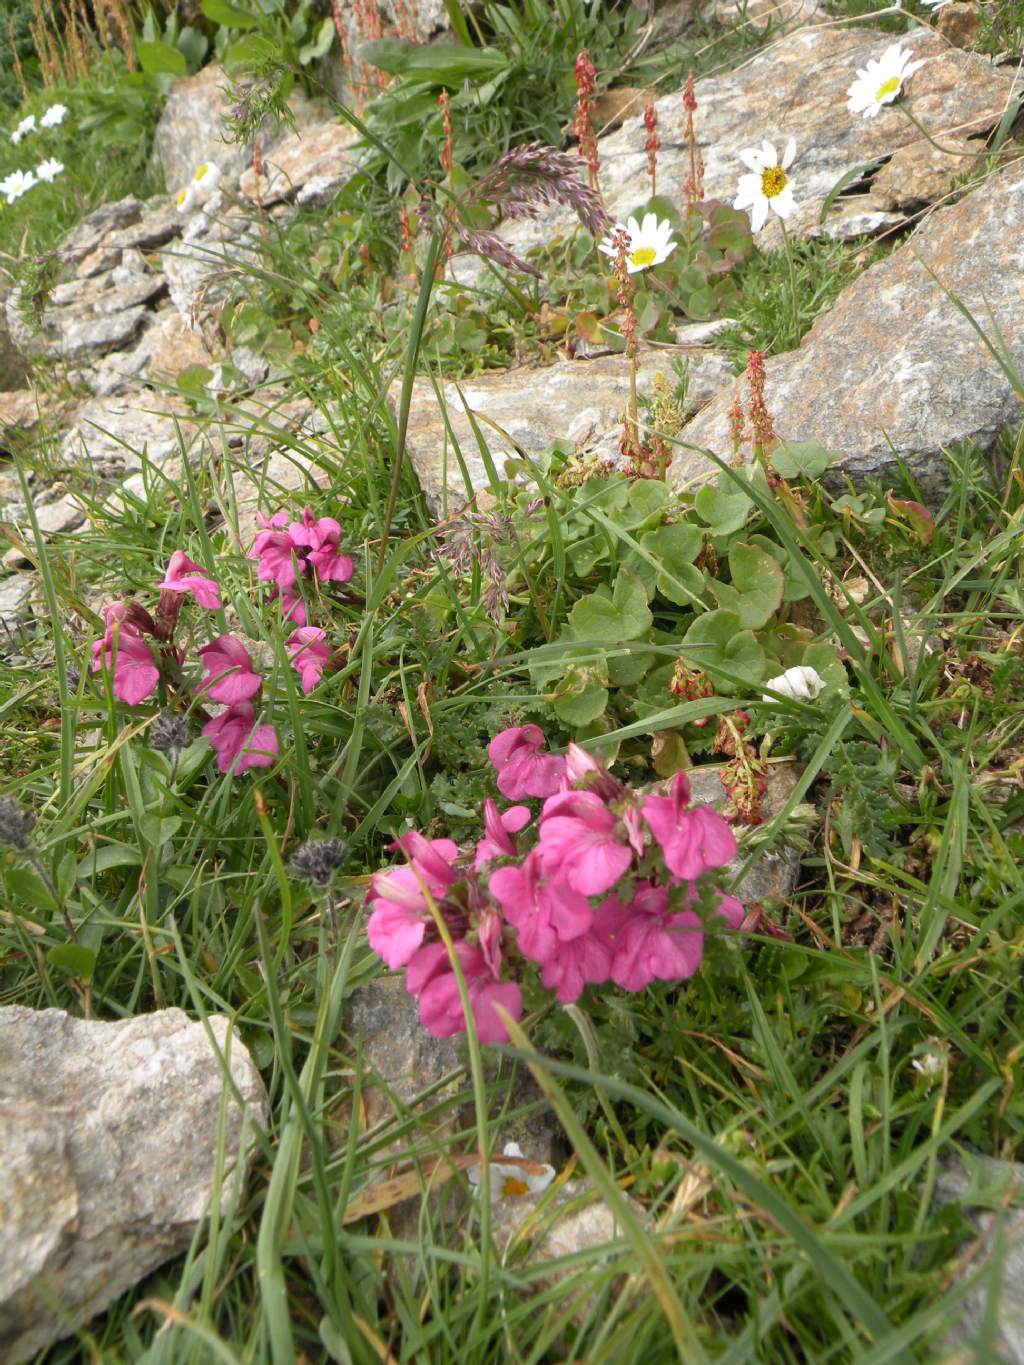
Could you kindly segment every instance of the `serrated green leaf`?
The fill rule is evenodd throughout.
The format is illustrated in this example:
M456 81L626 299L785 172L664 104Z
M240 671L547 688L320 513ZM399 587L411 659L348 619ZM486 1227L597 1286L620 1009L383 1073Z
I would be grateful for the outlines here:
M743 630L737 613L725 610L715 610L698 617L687 630L680 647L680 652L689 664L708 673L717 691L726 696L735 694L742 682L753 687L763 679L766 655L751 630Z
M681 606L693 606L695 601L700 599L704 590L704 578L693 562L703 546L703 536L699 528L689 523L679 522L645 533L640 539L640 544L658 560L661 567L656 580L657 591L669 601Z
M817 441L783 442L772 451L771 462L777 473L786 479L803 478L812 481L819 478L830 466L843 460L844 456L842 452L824 449Z
M599 591L582 598L575 603L569 618L573 633L577 639L612 644L638 639L650 626L653 618L647 604L647 595L642 580L623 568L619 573L610 599Z
M555 714L565 723L574 726L584 726L594 721L605 712L608 700L608 692L598 670L586 667L572 667L566 672L552 693L550 699Z
M740 529L746 521L753 503L742 491L726 492L711 483L705 485L697 492L694 502L695 511L709 527L715 536L729 535Z

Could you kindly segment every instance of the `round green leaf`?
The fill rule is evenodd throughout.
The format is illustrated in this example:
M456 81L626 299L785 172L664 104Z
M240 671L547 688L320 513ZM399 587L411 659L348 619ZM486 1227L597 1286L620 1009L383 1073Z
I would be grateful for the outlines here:
M751 631L743 629L736 613L724 610L715 610L698 617L689 628L681 644L681 653L688 663L707 672L717 690L724 695L734 695L743 683L754 686L764 678L765 653Z

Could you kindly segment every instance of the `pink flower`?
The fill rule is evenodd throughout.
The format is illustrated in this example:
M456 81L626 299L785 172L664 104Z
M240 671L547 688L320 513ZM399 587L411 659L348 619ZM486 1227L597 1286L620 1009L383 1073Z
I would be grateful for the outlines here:
M453 864L460 854L459 846L450 839L428 839L417 831L411 831L396 840L390 845L391 849L402 851L409 858L412 870L421 877L434 899L444 895L446 891L460 876Z
M499 791L508 798L514 800L529 796L541 798L554 795L561 787L565 772L565 758L553 755L543 755L539 753L545 742L543 733L537 725L529 724L525 726L506 729L493 738L488 748L488 757L498 773L497 784Z
M210 699L231 705L248 700L260 690L262 678L254 672L251 658L244 646L230 635L226 634L199 650L205 672L204 679L198 690L206 693Z
M281 605L282 616L285 621L292 621L301 628L307 625L307 614L304 600L300 592L294 588L280 588L275 594ZM273 594L270 600L274 600Z
M596 794L588 791L569 791L547 799L541 819L539 848L545 873L564 878L575 891L587 896L604 894L629 870L633 859L633 850L619 839L619 821Z
M372 875L366 903L375 905L367 925L368 940L372 949L382 958L391 970L405 966L422 943L430 917L429 909L419 880L411 867L400 867Z
M292 588L296 580L297 547L289 531L284 529L287 523L287 514L281 511L268 518L257 513L257 520L264 529L256 536L248 557L259 560L258 579L275 582L281 590ZM300 559L298 572L302 571L303 565Z
M555 991L557 999L565 1005L577 1001L586 984L595 984L608 980L611 968L611 951L606 942L593 933L589 932L560 944L556 954L543 962L541 979L544 986Z
M533 816L526 806L513 806L500 813L497 805L492 799L485 799L484 804L484 836L476 845L474 868L478 870L487 863L499 858L514 857L517 851L511 835L518 832L528 824Z
M203 575L202 568L191 560L181 551L175 551L172 555L167 568L164 579L158 586L160 592L192 593L199 606L208 609L220 609L221 602L218 584L213 579Z
M692 910L671 912L667 888L640 881L637 885L632 903L627 906L605 904L605 913L597 919L603 937L611 951L611 979L620 986L631 992L642 990L654 980L686 980L698 970L703 955L704 939L703 926L700 916Z
M233 769L237 775L252 767L270 767L279 751L278 739L272 725L256 725L254 709L249 701L241 701L232 705L222 714L206 723L202 728L202 734L209 739L216 753L219 771L226 773Z
M294 632L285 643L285 647L291 656L293 663L299 672L304 693L308 693L319 683L324 669L331 657L332 650L324 643L327 630L304 626Z
M666 865L676 878L693 880L710 868L724 866L737 855L737 847L734 835L724 818L708 806L689 807L690 789L685 774L679 772L673 779L668 797L646 796L642 808L644 818L653 836L661 847Z
M108 625L103 638L93 643L92 672L102 669L113 670L113 695L128 705L135 705L147 699L155 691L159 681L159 668L151 649L135 631L128 620L108 614Z
M326 516L314 521L312 510L307 506L303 512L302 523L291 523L290 532L294 544L306 547L308 552L308 560L319 580L345 582L352 578L354 571L354 560L338 550L341 533L341 527L335 519Z
M534 847L519 866L511 865L500 868L490 874L489 891L499 901L506 919L515 927L518 945L523 953L536 961L545 962L557 954L563 943L587 933L592 925L593 913L585 896L574 890L563 881L554 881L545 875L540 850Z
M420 949L408 963L405 986L410 993L419 997L420 1022L436 1037L448 1037L466 1029L466 1023L457 981L444 943L434 943ZM481 949L461 940L454 947L464 977L475 1024L480 1041L484 1043L502 1043L508 1040L507 1031L496 1010L499 1005L518 1021L522 1013L522 995L518 984L496 979Z

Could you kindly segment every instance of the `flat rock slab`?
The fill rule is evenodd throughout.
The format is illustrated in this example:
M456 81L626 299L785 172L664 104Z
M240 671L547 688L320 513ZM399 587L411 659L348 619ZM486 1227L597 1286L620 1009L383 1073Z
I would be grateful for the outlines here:
M37 1011L15 1006L0 1009L0 1265L0 1357L9 1365L24 1361L91 1318L164 1261L187 1249L213 1195L229 1021L221 1015L208 1019L221 1058L202 1027L176 1008L118 1022L82 1021L56 1009ZM230 1038L230 1075L245 1108L228 1091L224 1139L227 1168L221 1187L221 1212L228 1210L238 1162L246 1163L251 1124L267 1125L268 1107L264 1086L242 1043Z
M697 80L695 126L705 163L705 198L733 201L740 176L747 172L738 153L767 137L780 151L791 135L798 150L791 174L798 210L787 226L800 234L815 229L824 200L840 178L859 165L888 155L921 137L908 118L891 106L872 119L848 114L845 95L858 70L896 39L877 30L820 26L797 29L734 71ZM912 76L906 87L914 114L940 143L948 133L982 132L998 123L1015 87L1013 67L995 67L989 59L952 48L936 34L920 30L904 41L926 65ZM619 221L643 206L650 194L642 117L631 117L617 132L599 140L601 186L609 213ZM681 94L662 97L656 104L662 149L658 160L658 185L677 202L690 169ZM536 219L505 224L499 232L519 253L575 230L576 216L555 209ZM480 275L475 258L454 257L456 277L467 281ZM757 236L760 245L775 245L780 239L771 223Z
M794 891L800 868L800 854L794 849L783 849L776 852L763 853L732 891L747 909L770 899L786 900ZM764 822L768 823L781 811L795 788L802 766L795 761L788 760L769 764L765 779L766 789L763 800ZM726 804L727 794L720 781L718 767L700 766L686 771L694 802L709 804L719 810ZM742 854L726 868L726 874L737 875L746 859Z
M441 389L447 417L473 486L467 489L432 382L424 377L415 382L408 434L407 450L433 513L447 516L474 493L488 492L487 472L467 412L472 414L487 444L500 477L506 460L517 456L517 447L536 457L561 438L575 443L582 451L616 459L622 434L622 416L629 398L629 364L623 355L609 355L587 360L560 361L549 367L525 367L443 384ZM653 378L660 373L673 382L673 362L685 358L689 367L688 407L692 411L704 406L731 379L731 368L724 352L700 346L666 347L642 351L639 360L638 391L649 395ZM397 388L392 391L392 401L397 403Z
M962 1260L949 1290L957 1293L965 1281L977 1280L959 1304L957 1324L940 1343L949 1353L941 1358L950 1361L997 1361L1010 1365L1024 1365L1024 1210L1020 1206L1024 1188L1024 1164L967 1153L946 1163L937 1179L934 1199L938 1205L956 1204L976 1233L980 1247L977 1255Z
M264 174L258 178L251 167L242 176L239 183L239 193L254 201L259 197L266 206L298 196L302 201L307 187L314 189L318 198L324 198L344 185L356 169L356 157L351 150L360 138L354 126L334 120L311 125L281 141L264 159Z
M84 463L96 475L107 477L140 469L144 461L151 466L159 467L190 448L198 431L197 424L189 419L187 408L179 401L147 391L138 390L124 395L90 399L76 413L74 421L62 438L61 457L69 463Z
M1020 418L1021 407L1007 379L974 330L927 272L926 264L949 290L957 294L989 335L993 334L989 308L1020 370L1024 365L1024 160L1004 169L956 204L934 212L910 240L847 286L830 312L818 319L798 350L768 359L766 398L780 438L817 442L846 453L839 468L857 482L871 476L893 477L901 457L932 500L944 490L948 470L941 450L954 442L972 440L987 448L1004 425ZM731 459L727 412L738 392L745 400L744 381L734 381L684 428L679 439ZM679 449L669 474L674 484L691 484L717 471L698 450Z

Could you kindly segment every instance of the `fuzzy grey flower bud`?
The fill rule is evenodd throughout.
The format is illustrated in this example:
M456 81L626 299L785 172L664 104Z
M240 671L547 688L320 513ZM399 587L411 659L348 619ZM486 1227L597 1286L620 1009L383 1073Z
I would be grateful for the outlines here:
M326 840L305 842L294 854L291 861L291 868L296 875L319 887L328 887L336 873L343 864L347 848L343 841L336 838Z
M0 799L0 844L19 852L27 852L30 847L30 837L36 823L35 813L23 809L15 799L8 797Z
M149 743L152 748L159 751L176 753L187 747L191 741L191 733L189 723L186 717L164 709L154 720L149 731Z

